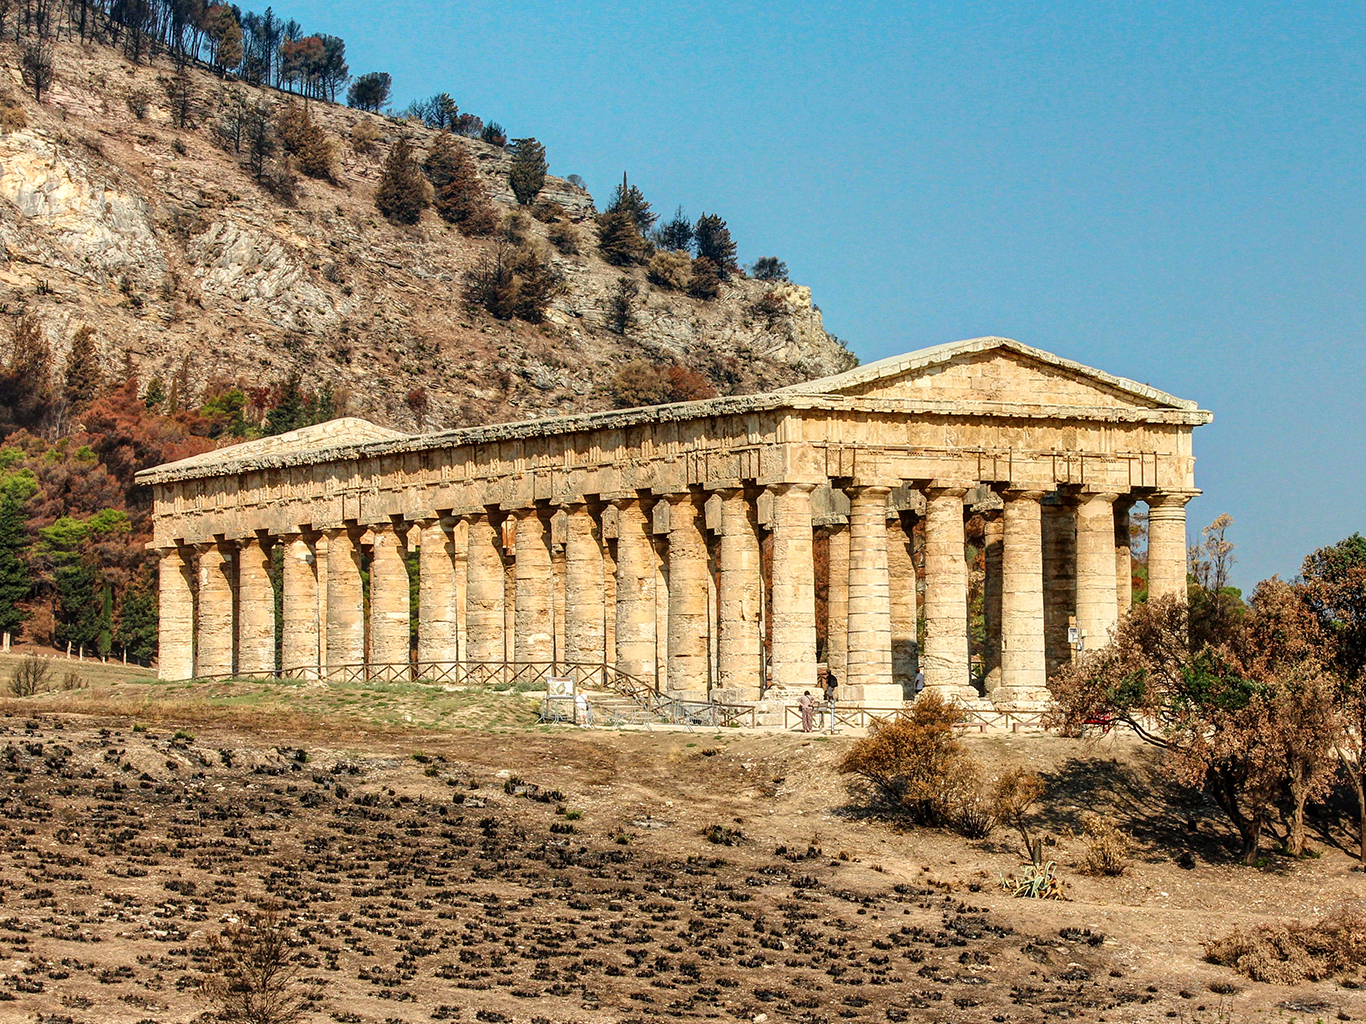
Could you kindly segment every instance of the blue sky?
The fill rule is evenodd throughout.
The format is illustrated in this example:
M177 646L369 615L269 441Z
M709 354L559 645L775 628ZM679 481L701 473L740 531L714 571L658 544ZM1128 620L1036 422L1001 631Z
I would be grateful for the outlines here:
M945 341L990 334L1008 336L1199 401L1217 420L1196 433L1197 477L1206 494L1190 507L1191 533L1223 511L1235 517L1239 584L1295 573L1305 552L1366 528L1366 255L1366 104L1366 19L1359 4L1042 3L552 3L320 2L280 2L279 13L346 39L352 72L389 71L397 104L444 89L465 109L546 143L554 174L579 173L601 201L625 169L660 211L718 212L728 220L744 263L769 253L787 260L793 279L812 287L827 323L865 361Z

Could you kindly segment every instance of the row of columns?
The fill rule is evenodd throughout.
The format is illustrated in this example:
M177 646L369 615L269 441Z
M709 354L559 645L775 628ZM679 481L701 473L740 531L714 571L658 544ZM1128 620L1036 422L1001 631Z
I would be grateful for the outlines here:
M709 546L701 493L626 496L609 503L616 521L615 544L604 538L607 505L566 505L562 554L552 550L548 508L530 508L470 515L200 545L196 580L189 548L161 552L162 677L270 673L276 666L272 543L282 546L280 667L310 675L347 666L406 668L410 660L410 587L406 550L416 540L419 566L417 668L464 662L614 663L619 671L672 692L753 700L767 682L785 690L813 688L817 681L816 582L811 483L771 486L771 586L766 594L754 489L720 487L716 547ZM848 527L830 532L826 656L849 697L896 699L916 653L927 685L959 697L976 696L969 688L968 583L963 512L966 488L938 487L925 491L924 649L917 651L916 573L907 536L895 518L888 527L889 486L849 487ZM1044 553L1048 546L1043 491L1003 491L1003 512L987 534L988 686L996 700L1036 700L1043 696L1048 664ZM1093 645L1108 637L1128 599L1127 507L1113 494L1084 495L1075 506L1075 612L1077 624ZM1150 593L1185 594L1184 495L1150 499ZM656 547L655 503L667 507L667 545ZM764 619L772 629L766 658ZM368 550L369 591L362 585Z

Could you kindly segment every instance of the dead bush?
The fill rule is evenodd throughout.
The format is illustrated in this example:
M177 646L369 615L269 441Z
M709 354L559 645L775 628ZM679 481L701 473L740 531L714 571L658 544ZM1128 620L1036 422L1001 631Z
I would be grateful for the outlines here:
M679 364L662 367L647 360L632 360L617 369L609 386L615 405L619 408L630 408L678 402L708 399L716 396L717 392L703 374L696 370Z
M1295 921L1259 925L1249 931L1238 929L1224 937L1205 943L1204 954L1208 962L1230 967L1254 981L1291 986L1306 981L1319 981L1335 975L1358 972L1366 962L1366 916L1354 909L1342 908L1327 917L1311 922Z
M1122 875L1128 866L1129 838L1125 833L1105 818L1095 814L1083 817L1083 840L1086 846L1086 854L1084 860L1084 870L1093 875L1114 876Z
M676 251L660 251L652 257L647 268L647 277L651 283L668 290L687 291L692 281L692 260L686 252Z
M378 143L381 137L379 129L367 119L353 125L350 131L350 142L352 150L358 156L367 156L376 152Z
M542 246L531 244L517 246L501 239L466 275L464 298L468 308L485 310L499 320L521 319L530 323L541 323L550 303L563 289L562 277L552 266Z
M275 111L274 122L277 135L283 147L294 159L296 165L302 173L312 178L329 181L333 180L332 157L332 145L324 129L313 121L307 105L290 100Z
M151 102L151 95L146 89L138 88L130 91L124 99L129 110L139 121L146 118Z
M291 1024L302 1019L309 1004L299 984L300 969L290 954L291 930L276 904L268 903L258 910L247 914L209 941L209 960L200 993L217 1009L219 1020L241 1024Z
M32 696L48 687L51 671L50 663L34 655L27 655L14 670L9 681L9 690L14 697L25 697Z
M567 220L561 220L551 224L546 235L549 241L562 255L576 255L580 253L582 244L582 234L577 227Z
M83 678L76 671L69 671L64 674L61 684L61 689L68 692L83 688L85 685Z
M1043 836L1036 835L1029 814L1033 806L1044 793L1044 782L1037 773L1022 767L1016 767L1006 771L996 782L993 795L993 817L996 822L1015 828L1021 836L1026 854L1035 867L1043 866Z
M973 783L981 768L964 749L952 730L961 717L961 710L934 691L926 691L916 700L905 719L874 721L867 736L857 741L835 766L840 774L857 776L872 784L886 802L920 825L950 824L963 794L974 789Z
M27 127L27 119L23 109L8 90L0 89L0 132L6 132Z

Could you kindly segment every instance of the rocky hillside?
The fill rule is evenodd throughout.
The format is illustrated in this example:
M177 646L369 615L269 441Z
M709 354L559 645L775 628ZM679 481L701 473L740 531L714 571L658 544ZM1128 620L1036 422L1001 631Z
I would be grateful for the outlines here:
M214 124L234 89L272 105L288 98L272 89L255 90L191 68L192 101L186 127L173 127L169 63L131 64L111 48L62 42L55 47L55 80L40 104L22 86L14 43L0 43L0 82L26 123L0 134L0 360L7 355L11 326L22 313L37 314L59 370L78 327L95 329L101 362L115 380L129 361L142 380L178 381L184 402L194 403L225 384L267 388L298 372L307 388L330 387L344 411L407 431L608 407L615 367L640 359L695 368L723 394L753 391L844 370L854 359L825 329L806 287L733 278L712 301L701 301L651 285L639 267L626 272L596 258L593 198L558 177L549 179L541 198L559 205L585 237L579 256L550 251L565 284L543 323L534 325L469 311L461 298L464 274L494 242L465 238L429 211L415 227L395 227L377 214L373 200L385 152L403 136L422 154L436 134L416 123L313 101L309 110L333 146L334 183L300 176L293 200L283 201L257 184L239 155L223 150ZM505 150L463 137L500 209L512 209ZM640 282L634 323L624 336L609 330L609 297L624 272ZM369 121L380 136L371 147L353 142L356 125ZM529 219L531 232L545 236L547 225Z

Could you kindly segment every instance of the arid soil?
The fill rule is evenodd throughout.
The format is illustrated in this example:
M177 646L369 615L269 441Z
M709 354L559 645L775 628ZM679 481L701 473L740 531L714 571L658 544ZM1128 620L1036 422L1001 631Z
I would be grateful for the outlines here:
M282 716L250 708L189 708L170 715L69 713L42 699L1 704L0 1021L186 1022L212 1008L197 995L208 938L255 904L273 898L288 910L313 1020L363 1022L488 1021L607 1022L697 1018L754 1021L1332 1020L1366 1015L1366 997L1334 981L1290 989L1254 983L1201 960L1201 942L1238 924L1318 914L1361 896L1348 854L1319 838L1320 857L1250 869L1231 864L1218 817L1197 803L1165 812L1149 754L1123 738L1090 743L1046 737L971 737L973 748L989 763L1030 762L1047 775L1050 796L1040 816L1070 889L1067 903L1013 899L996 885L1000 873L1020 870L1018 843L1003 830L978 843L935 832L901 831L867 811L830 768L849 737L689 732L589 732L528 726L447 730L362 723L344 715ZM1133 831L1140 845L1131 869L1117 880L1082 875L1076 825L1083 808L1105 812ZM1175 863L1188 850L1195 867Z

